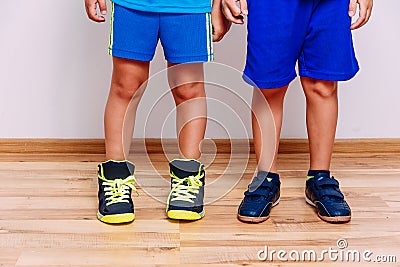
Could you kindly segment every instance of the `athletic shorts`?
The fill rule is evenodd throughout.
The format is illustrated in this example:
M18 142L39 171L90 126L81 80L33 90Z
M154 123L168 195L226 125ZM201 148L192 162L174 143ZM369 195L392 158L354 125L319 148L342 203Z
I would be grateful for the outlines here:
M164 54L167 61L173 63L207 62L213 60L212 34L211 17L210 13L163 13L139 11L131 9L112 3L111 26L110 35L109 54L116 57L142 61L150 61L153 59L158 41L160 40L164 50Z
M349 0L253 0L248 0L248 37L247 60L243 76L246 82L260 88L278 88L287 85L297 76L295 66L298 61L299 75L316 79L336 81L350 80L358 71L359 67L355 55L350 27L351 19L348 14Z

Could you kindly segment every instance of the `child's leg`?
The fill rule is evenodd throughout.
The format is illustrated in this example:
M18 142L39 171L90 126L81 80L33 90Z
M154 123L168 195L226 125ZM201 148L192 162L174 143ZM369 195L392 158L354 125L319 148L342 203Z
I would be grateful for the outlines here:
M310 170L329 170L330 166L338 116L337 82L319 80L305 77L301 77L301 81L307 102L306 114L310 153Z
M167 200L167 215L169 219L192 220L197 220L205 217L204 203L205 177L205 169L203 164L197 160L201 155L199 147L205 135L207 109L205 96L203 66L200 62L207 62L213 60L211 13L198 13L196 14L160 14L160 29L159 34L166 58L169 63L168 79L177 108L176 116L176 125L181 159L172 160L170 164L171 190Z
M137 191L134 185L136 181L133 174L135 169L134 164L125 160L129 150L133 132L133 128L137 107L143 92L145 83L148 77L149 66L149 62L131 60L113 57L113 64L114 66L110 91L106 107L104 118L105 132L106 154L107 161L98 165L98 181L99 189L98 193L99 203L99 207L97 215L98 219L106 223L125 223L133 221L135 218L133 202L131 196L132 191Z
M158 40L159 26L159 14L152 12L145 12L128 8L112 2L110 23L111 21L109 53L113 56L113 72L111 86L104 117L107 161L98 164L98 194L99 206L97 216L99 220L108 223L126 223L135 220L134 205L131 194L132 191L137 191L134 185L136 181L134 174L135 164L126 160L131 142L137 107L145 87L149 71L149 63L153 58Z
M169 63L168 76L168 81L177 107L176 114L176 126L181 157L185 159L177 159L170 162L171 190L167 202L167 215L169 219L192 220L197 220L202 218L205 214L203 201L204 197L205 173L203 164L197 160L201 157L200 145L205 133L207 118L207 111L204 86L203 63L179 64L175 64Z
M200 148L201 142L204 138L207 120L207 110L205 97L203 65L202 63L184 64L176 65L169 62L168 79L177 108L176 115L176 126L181 157L191 159L199 159L201 155Z
M284 99L288 86L274 89L261 89L255 88L253 93L252 108L252 126L256 159L258 163L258 170L277 173L277 166L276 162L282 124L283 106ZM271 136L271 128L275 128L275 136ZM272 113L273 119L270 115L270 111L268 109L267 102ZM270 159L273 158L272 165ZM274 147L274 140L276 145ZM262 97L260 97L262 93Z
M133 131L134 123L136 115L136 110L144 90L144 83L148 80L149 66L149 62L123 59L114 57L113 62L114 67L113 72L111 86L104 117L105 131L106 156L107 160L124 160L129 152Z
M301 80L306 97L307 103L307 109L306 113L310 152L310 169L308 173L306 184L306 202L316 208L320 218L328 222L336 223L343 222L347 222L351 220L351 210L339 188L339 183L335 178L330 176L330 165L336 129L338 113L337 82L320 80L306 77L302 77Z
M239 207L237 216L242 222L258 223L269 219L271 208L279 203L280 195L280 183L276 163L278 149L282 122L283 106L284 99L288 85L283 87L272 89L263 89L255 88L253 92L252 109L252 120L253 134L256 158L258 163L258 170L257 174L249 185L247 190L244 194L245 196Z

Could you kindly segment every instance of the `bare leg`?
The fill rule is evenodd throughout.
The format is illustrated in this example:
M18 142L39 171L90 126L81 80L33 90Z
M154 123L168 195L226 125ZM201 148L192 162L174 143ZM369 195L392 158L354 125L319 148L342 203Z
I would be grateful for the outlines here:
M279 179L279 175L260 173L260 171L277 173L277 163L276 163L279 144L282 121L284 99L288 86L272 89L261 89L255 88L253 92L252 111L252 122L255 151L258 167L258 172L251 182L239 207L237 216L240 221L251 223L259 223L267 220L270 216L270 212L271 208L279 203L280 192ZM268 181L268 190L265 186L265 181Z
M204 138L207 120L207 109L205 96L203 63L187 64L176 65L169 62L168 66L173 68L168 69L168 80L177 108L176 117L178 140L181 156L190 159L199 159L201 155L200 148L200 144Z
M306 113L308 134L310 153L310 170L329 170L331 161L337 123L338 113L337 82L317 80L312 78L302 77L301 80L307 103L307 109Z
M284 99L288 86L275 89L261 89L255 88L253 93L252 110L252 124L255 152L259 170L266 171L277 172L277 155L279 144L281 130L283 111L283 105ZM270 136L271 130L270 132L271 127L275 128L275 136ZM267 101L272 112L273 119L271 118L266 101ZM273 158L272 165L270 159ZM276 142L276 146L274 146L274 141Z
M114 66L110 91L105 111L104 121L105 129L106 158L116 160L124 160L129 152L133 131L135 116L136 118L136 110L140 100L148 78L149 68L149 62L136 61L113 57L113 64Z

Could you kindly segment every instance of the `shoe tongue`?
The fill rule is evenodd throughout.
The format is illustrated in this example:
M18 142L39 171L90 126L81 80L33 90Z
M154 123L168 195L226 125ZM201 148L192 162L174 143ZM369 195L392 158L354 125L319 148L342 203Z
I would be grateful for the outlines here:
M169 163L170 167L170 171L176 175L177 177L184 178L190 176L195 176L199 174L199 172L203 171L204 167L199 161L195 160L174 160Z
M106 162L101 164L103 168L104 177L111 180L116 179L122 179L126 178L134 173L135 166L131 163L128 161L123 161L119 162L113 161L108 161Z

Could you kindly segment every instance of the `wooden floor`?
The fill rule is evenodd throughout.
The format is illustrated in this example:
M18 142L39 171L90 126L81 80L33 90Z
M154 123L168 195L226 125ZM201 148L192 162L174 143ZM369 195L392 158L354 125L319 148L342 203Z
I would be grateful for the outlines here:
M207 198L206 215L204 219L192 223L171 221L166 218L164 201L168 193L168 185L165 181L168 173L168 165L163 155L156 154L131 156L137 167L136 176L140 185L140 196L135 198L136 221L131 224L119 226L106 225L96 220L97 201L96 164L104 158L102 154L24 154L6 153L0 154L0 266L176 266L180 265L238 266L266 265L275 266L400 266L400 153L379 153L338 153L334 155L332 166L333 175L339 180L354 215L351 223L339 225L328 224L318 219L313 209L305 203L304 194L305 177L308 166L308 154L296 153L281 154L279 160L282 188L280 204L272 210L271 218L266 222L255 225L244 224L236 220L236 212L244 191L255 170L255 161L253 155L247 164L247 154L234 155L232 159L230 154L218 154L214 160L206 155L203 160L212 163L207 169ZM257 258L257 252L267 246L271 250L299 251L312 250L319 252L330 247L337 250L337 239L345 239L348 245L347 249L369 250L373 252L372 259L378 255L395 255L398 263L359 263L333 262L328 259L322 262L283 262L278 260L261 262Z

